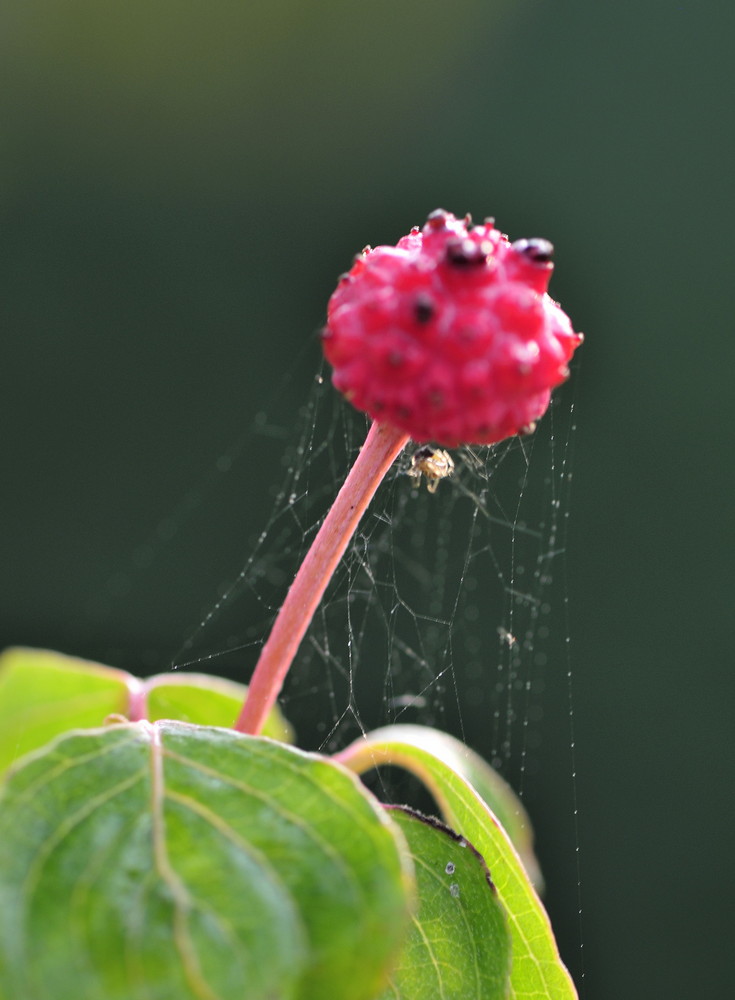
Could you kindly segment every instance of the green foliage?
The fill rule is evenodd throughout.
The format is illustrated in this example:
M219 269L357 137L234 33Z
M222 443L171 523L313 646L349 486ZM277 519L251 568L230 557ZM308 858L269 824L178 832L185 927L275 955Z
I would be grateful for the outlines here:
M126 712L128 704L127 674L122 671L52 652L19 648L5 651L0 658L0 772L25 754L42 746L54 737L72 728L98 727L107 715Z
M210 725L232 726L247 691L245 686L225 679L196 674L176 673L155 676L143 681L123 671L50 651L16 648L0 654L0 773L14 761L72 728L89 728L98 726L110 715L128 716L134 698L150 722L165 718ZM263 735L290 742L293 734L291 728L278 711L273 711L264 729Z
M370 733L370 743L399 743L408 744L417 749L423 749L433 756L438 758L453 771L465 778L490 808L498 822L509 836L533 884L540 891L543 885L540 869L533 850L533 833L529 817L521 801L504 779L482 758L459 740L444 732L425 726L401 724L375 730Z
M437 821L404 808L391 809L391 815L406 837L414 860L419 906L396 968L391 975L390 986L380 1000L423 1000L437 996L447 1000L502 1000L507 994L510 965L510 941L505 915L489 876L484 860L465 840Z
M118 670L46 652L14 649L0 658L0 769L10 765L0 792L0 1000L55 1000L62 996L93 996L105 1000L212 1000L243 995L249 1000L428 1000L572 999L577 996L558 955L545 912L527 874L536 871L527 816L510 789L478 756L444 733L415 726L388 727L361 740L333 760L286 746L289 725L275 712L268 725L281 740L244 736L229 729L246 689L228 681L196 675L163 675L142 682ZM384 808L353 775L383 763L402 766L422 779L452 829L405 809Z
M198 724L231 727L247 694L247 686L222 678L181 672L169 674L156 675L143 682L146 698L146 716L149 721L172 719ZM293 730L277 709L273 709L263 729L263 735L284 742L293 742Z
M390 738L391 727L358 741L339 755L342 762L360 774L382 764L402 767L416 776L424 783L440 807L444 820L469 840L485 859L507 913L511 935L513 960L510 997L517 1000L545 997L554 1000L572 1000L576 995L570 976L561 962L547 915L532 885L510 838L494 815L491 785L486 784L484 791L492 796L486 802L467 779L443 761L443 734L438 734L436 755L425 748L431 744L431 729L415 742Z
M212 998L246 994L251 1000L276 997L315 1000L328 996L364 1000L374 996L400 940L407 914L407 858L400 838L383 811L347 772L326 760L262 738L245 737L230 731L171 722L141 722L70 734L29 758L8 780L1 803L0 834L0 988L5 998L84 996L108 998Z

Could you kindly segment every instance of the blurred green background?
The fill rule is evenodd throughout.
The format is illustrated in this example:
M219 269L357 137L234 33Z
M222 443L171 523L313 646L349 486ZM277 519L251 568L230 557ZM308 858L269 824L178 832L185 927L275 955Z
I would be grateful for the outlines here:
M546 235L558 248L553 292L588 336L574 374L577 424L567 566L574 695L584 958L580 955L574 824L565 683L550 685L544 776L530 803L548 883L547 901L565 958L588 1000L723 997L733 993L729 946L735 929L732 776L732 447L734 136L732 115L734 6L727 0L459 0L191 2L5 0L0 10L0 310L3 352L2 644L43 645L147 673L164 667L227 576L236 573L271 504L285 440L256 435L224 488L216 461L263 412L285 428L294 426L318 368L317 331L336 276L365 243L392 242L439 204L458 213L493 214L510 237Z

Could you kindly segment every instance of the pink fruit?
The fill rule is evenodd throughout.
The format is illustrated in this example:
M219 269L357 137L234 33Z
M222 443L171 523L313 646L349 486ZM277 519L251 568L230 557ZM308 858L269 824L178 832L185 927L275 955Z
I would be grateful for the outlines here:
M419 442L431 441L450 447L463 443L490 443L530 430L549 405L551 390L568 376L567 364L583 336L574 332L569 318L545 292L553 269L551 243L541 239L519 240L511 244L489 219L480 227L440 209L431 214L422 230L415 228L393 246L366 247L330 298L323 340L325 356L333 367L333 384L358 408L380 422L394 426Z

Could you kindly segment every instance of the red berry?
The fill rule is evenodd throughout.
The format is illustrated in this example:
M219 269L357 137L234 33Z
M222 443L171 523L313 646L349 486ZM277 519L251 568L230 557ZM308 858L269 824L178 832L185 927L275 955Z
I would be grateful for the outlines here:
M395 246L366 247L330 298L323 342L326 358L333 367L333 384L359 409L408 433L417 442L431 441L449 447L464 443L491 443L528 430L548 407L551 390L568 376L567 363L583 337L573 331L569 318L546 292L552 269L553 245L541 238L511 242L494 227L493 219L474 227L469 216L462 220L440 209L430 215L422 231L416 227Z

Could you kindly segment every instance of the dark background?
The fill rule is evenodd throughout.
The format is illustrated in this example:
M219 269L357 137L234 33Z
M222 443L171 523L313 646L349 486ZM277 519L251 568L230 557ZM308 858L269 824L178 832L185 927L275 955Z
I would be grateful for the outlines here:
M558 247L553 292L588 336L575 373L577 427L567 569L573 665L586 1000L723 997L732 993L733 878L731 549L734 157L732 113L734 8L728 0L513 0L354 0L221 2L9 0L0 10L0 266L2 338L2 640L91 656L144 673L164 668L228 574L236 573L268 509L285 441L257 435L238 458L238 437L264 412L283 427L294 427L319 365L315 338L334 279L364 243L392 242L436 206L494 216L511 237L545 235ZM533 804L549 907L564 956L579 981L581 972L565 687L548 696L561 731L548 737L548 759ZM221 487L220 452L235 456L238 475Z

